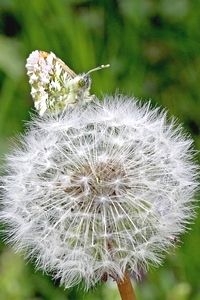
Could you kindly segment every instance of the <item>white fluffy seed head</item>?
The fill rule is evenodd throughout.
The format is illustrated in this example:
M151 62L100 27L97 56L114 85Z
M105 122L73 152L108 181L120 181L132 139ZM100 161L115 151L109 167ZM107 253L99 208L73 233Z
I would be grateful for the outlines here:
M107 275L117 279L122 278L125 271L134 272L137 276L141 267L146 268L150 264L159 264L162 256L174 242L175 238L185 230L185 226L193 215L193 196L197 186L197 168L193 160L192 142L182 133L182 129L166 121L166 114L157 109L151 109L149 104L143 106L133 99L122 96L107 97L101 102L96 102L87 106L80 106L66 110L64 114L55 116L36 117L30 123L28 132L21 139L21 143L7 158L7 171L3 179L3 208L1 216L7 225L8 241L19 251L25 251L28 257L35 258L37 266L59 279L66 288L84 281L87 289Z

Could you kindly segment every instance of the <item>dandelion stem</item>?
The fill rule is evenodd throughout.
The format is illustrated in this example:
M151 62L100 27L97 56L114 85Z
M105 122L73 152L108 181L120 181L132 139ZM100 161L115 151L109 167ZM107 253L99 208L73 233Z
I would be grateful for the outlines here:
M136 296L133 288L131 283L130 276L126 273L123 279L123 280L117 282L119 292L122 300L136 300Z

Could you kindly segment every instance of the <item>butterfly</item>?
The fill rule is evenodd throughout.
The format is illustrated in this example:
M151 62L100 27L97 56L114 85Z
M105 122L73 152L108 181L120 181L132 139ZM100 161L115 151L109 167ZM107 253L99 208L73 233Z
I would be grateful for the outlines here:
M67 107L76 105L78 103L86 103L94 100L95 96L90 94L91 82L90 73L94 71L109 67L109 64L100 66L82 74L77 74L72 70L60 59L52 52L49 53L44 51L34 50L27 59L26 65L27 73L31 87L31 94L34 101L34 105L40 116L43 116L45 112L59 112L65 110Z

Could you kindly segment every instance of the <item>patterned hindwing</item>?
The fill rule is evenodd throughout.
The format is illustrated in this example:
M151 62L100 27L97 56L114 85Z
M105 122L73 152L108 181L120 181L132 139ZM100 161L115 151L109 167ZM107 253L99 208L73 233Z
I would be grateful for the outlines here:
M61 59L57 58L55 54L36 50L31 53L28 58L26 63L27 73L29 77L29 82L31 86L31 94L33 98L35 107L41 116L47 111L58 111L64 109L67 105L75 102L77 100L71 96L71 91L73 83L77 76Z

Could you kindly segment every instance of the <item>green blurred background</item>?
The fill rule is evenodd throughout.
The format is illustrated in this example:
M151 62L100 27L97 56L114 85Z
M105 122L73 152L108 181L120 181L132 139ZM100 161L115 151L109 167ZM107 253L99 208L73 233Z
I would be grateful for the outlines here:
M118 91L144 99L152 99L153 103L167 108L170 115L175 115L183 123L185 128L193 135L196 149L200 149L200 27L200 0L96 0L92 1L76 0L0 0L0 149L1 161L9 146L11 137L24 130L24 121L29 119L30 111L33 105L30 95L30 89L24 66L26 59L30 52L36 49L55 52L57 56L64 60L72 69L79 73L101 64L110 63L112 68L92 74L93 84L92 90L99 96L105 93L114 93ZM197 217L190 231L182 237L182 242L178 248L173 250L160 268L151 268L147 276L140 283L135 283L138 300L200 300L200 221ZM118 300L119 296L114 283L100 285L88 293L84 293L80 288L65 290L42 273L34 271L34 266L12 251L1 242L0 265L0 300L7 300L65 300L77 300L81 299L90 300Z

